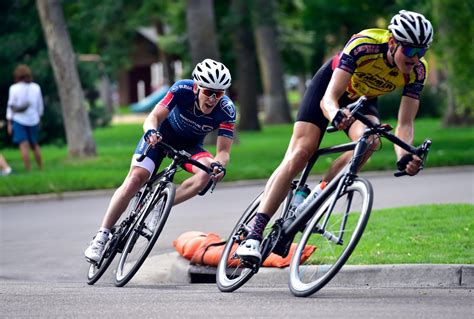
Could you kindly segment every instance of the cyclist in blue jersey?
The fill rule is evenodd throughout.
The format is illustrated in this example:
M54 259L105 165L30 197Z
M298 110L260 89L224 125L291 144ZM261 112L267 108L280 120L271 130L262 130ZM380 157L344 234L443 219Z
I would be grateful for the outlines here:
M154 108L145 120L143 125L144 133L138 144L132 159L130 169L122 185L117 189L112 197L100 228L98 232L85 252L86 259L90 262L95 262L99 260L109 236L111 228L118 220L132 198L153 173L157 171L164 157L163 153L158 147L150 149L143 161L138 163L137 159L149 143L153 145L162 140L175 148L184 150L191 154L193 158L214 169L216 175L212 177L218 181L224 177L225 169L230 157L230 152L233 140L236 113L234 105L231 99L225 95L225 90L231 86L231 76L229 70L221 63L210 59L206 59L195 66L192 80L181 80L177 82L170 88L165 96ZM177 188L174 204L178 204L196 195L207 185L211 178L206 172L190 165L184 169L194 174ZM214 130L218 130L215 158L203 147L203 142L206 135Z

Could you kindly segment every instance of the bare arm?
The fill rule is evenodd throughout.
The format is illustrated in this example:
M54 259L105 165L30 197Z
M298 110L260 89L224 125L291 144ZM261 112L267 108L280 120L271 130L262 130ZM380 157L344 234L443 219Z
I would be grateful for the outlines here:
M418 111L419 107L419 100L414 99L406 96L402 96L401 102L398 115L398 123L397 123L395 135L405 142L409 144L413 144L414 134L414 120ZM407 152L395 144L395 150L398 160Z
M414 120L418 111L419 107L419 100L414 99L406 96L402 96L398 117L398 121L395 134L398 137L405 142L409 144L413 144L414 134ZM421 159L414 154L412 160L406 165L405 170L409 175L416 175L419 171L422 163ZM397 158L398 162L407 152L396 145L395 146L395 151Z
M144 132L146 132L151 129L157 129L161 123L165 120L169 113L169 110L164 106L159 103L158 103L149 114L145 120L143 126Z
M166 118L169 113L168 109L159 103L158 103L150 113L145 120L143 125L143 129L145 133L150 130L157 130L159 126ZM162 137L151 133L149 137L145 137L149 144L154 145L160 141Z
M230 159L230 153L231 147L233 143L233 140L227 137L222 136L218 136L216 146L216 155L214 159L214 162L218 162L222 164L221 165L225 167L228 163ZM222 179L224 177L224 173L220 173L216 177L218 181ZM216 167L214 173L219 173L219 172L217 168Z
M220 135L217 139L216 148L216 155L214 160L219 162L224 166L226 166L230 159L230 152L232 144L233 144L233 140L227 137L221 136Z
M348 85L350 79L352 75L342 69L336 68L334 71L328 86L321 102L321 108L326 118L330 121L332 121L339 109L339 105L338 101L345 91Z

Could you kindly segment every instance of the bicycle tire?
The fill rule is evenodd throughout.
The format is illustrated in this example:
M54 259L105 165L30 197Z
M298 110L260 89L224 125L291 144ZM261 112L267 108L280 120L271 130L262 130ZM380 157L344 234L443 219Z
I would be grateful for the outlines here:
M286 199L277 210L277 212L268 224L263 233L263 239L260 248L262 258L259 265L244 265L235 254L237 247L245 238L250 230L250 225L255 217L263 194L263 192L252 201L252 202L246 209L229 236L217 267L216 278L216 283L220 291L225 292L233 292L245 284L258 270L270 253L273 248L277 238L281 233L281 227L274 228L272 223L284 214L283 208L287 205Z
M98 281L108 268L112 262L119 251L120 242L121 243L125 240L124 236L128 235L131 224L125 225L114 226L111 238L106 244L103 255L98 263L91 263L88 270L87 279L87 284L92 285ZM129 203L133 203L131 207L126 210L132 210L137 206L137 202L141 194L142 190L134 196L134 197Z
M105 272L110 265L114 258L117 253L117 248L112 246L112 240L109 240L106 245L103 256L99 262L90 264L87 276L87 284L92 285L98 281Z
M363 178L356 178L353 182L337 199L336 204L328 218L325 230L329 232L334 236L331 240L321 234L318 227L323 224L332 200L336 196L335 191L330 194L326 194L322 204L316 211L315 215L308 223L300 239L290 264L289 288L294 295L300 297L306 297L313 294L325 286L339 271L351 255L358 243L368 222L373 202L373 190L369 181ZM306 260L302 260L305 248L312 250L311 244L317 247ZM360 212L356 212L356 208L360 208ZM343 238L338 243L334 241ZM347 216L344 222L344 215ZM348 211L347 215L343 211Z
M169 182L164 185L156 196L151 196L145 200L152 201L150 204L146 203L143 206L146 211L142 213L134 224L123 250L117 266L115 277L115 286L122 287L130 281L139 269L153 248L165 224L173 204L176 190L173 183ZM158 214L155 226L151 229L150 223L153 216L152 212Z
M253 270L247 267L241 262L239 258L235 256L235 251L237 247L248 234L250 224L256 215L256 211L260 203L263 193L261 193L248 207L238 221L230 234L217 267L216 278L216 283L219 290L223 292L232 292L244 285L254 274Z

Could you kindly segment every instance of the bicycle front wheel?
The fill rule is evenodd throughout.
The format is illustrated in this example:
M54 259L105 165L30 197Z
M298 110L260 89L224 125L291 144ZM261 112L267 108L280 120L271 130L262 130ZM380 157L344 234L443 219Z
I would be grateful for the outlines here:
M337 273L349 258L361 237L369 218L373 200L373 191L370 182L362 178L356 178L352 185L348 186L344 192L336 197L335 191L328 195L313 217L308 223L300 239L290 264L290 271L289 286L291 291L295 296L306 297L316 292L326 285ZM333 209L330 208L335 200L335 205Z
M117 253L114 237L108 241L104 250L103 256L101 258L98 263L91 263L88 271L87 278L87 284L92 285L100 279L111 263Z
M172 207L176 191L174 183L167 183L161 190L157 196L150 196L144 199L151 202L141 205L145 211L141 214L135 223L126 243L125 244L121 257L118 263L115 278L115 286L122 287L130 281L139 269L151 251L159 236L160 235Z

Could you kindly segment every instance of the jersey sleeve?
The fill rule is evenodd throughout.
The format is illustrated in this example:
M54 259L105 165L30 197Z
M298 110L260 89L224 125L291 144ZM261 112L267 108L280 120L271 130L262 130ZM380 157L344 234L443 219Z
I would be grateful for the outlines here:
M379 43L374 39L368 36L360 34L356 34L351 38L342 51L339 56L339 60L336 66L341 69L352 74L353 74L356 69L363 59L362 58L367 56L380 53L383 51L383 44Z
M194 98L193 88L191 80L179 80L172 85L168 90L166 94L157 104L166 108L170 111L178 105L185 103L188 100Z
M410 97L419 100L422 91L427 77L428 71L427 64L425 60L421 59L419 63L414 67L413 72L414 73L413 80L409 80L408 84L404 86L402 95Z
M233 139L236 120L236 114L235 107L233 103L230 99L226 98L222 100L221 108L223 112L224 117L223 121L219 125L218 132L218 136L223 136L228 138Z

